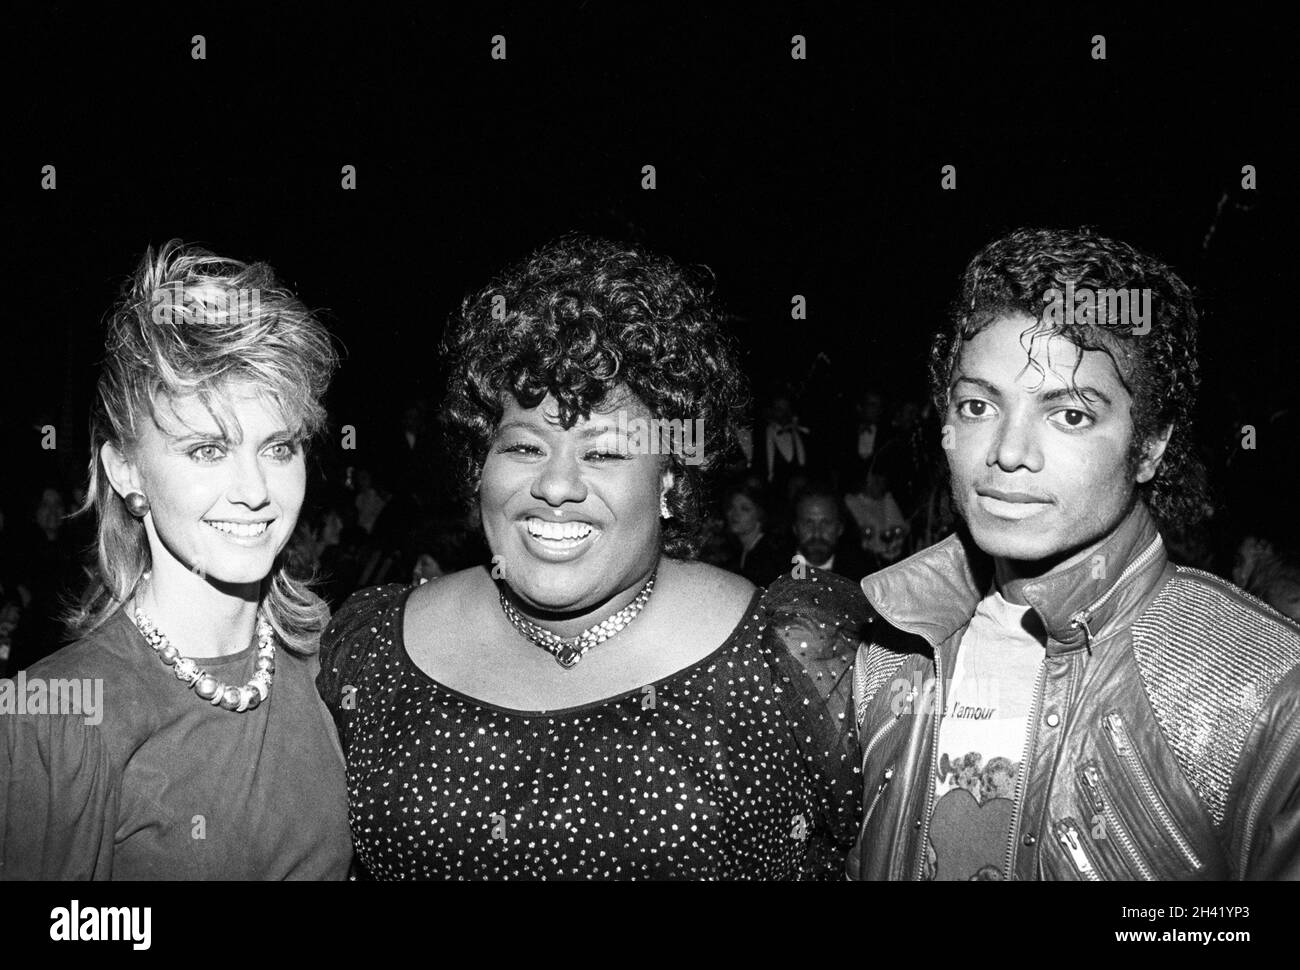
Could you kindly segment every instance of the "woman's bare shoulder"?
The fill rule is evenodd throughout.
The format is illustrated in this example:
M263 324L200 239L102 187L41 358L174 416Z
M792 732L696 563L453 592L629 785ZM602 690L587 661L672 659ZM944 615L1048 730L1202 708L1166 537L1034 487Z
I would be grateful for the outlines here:
M678 588L680 597L703 607L710 613L738 621L751 601L757 587L744 577L704 562L677 560L665 560L671 570L674 586Z
M425 582L412 592L407 602L407 618L437 618L445 620L468 602L482 596L484 589L492 584L487 567L477 566L440 576Z

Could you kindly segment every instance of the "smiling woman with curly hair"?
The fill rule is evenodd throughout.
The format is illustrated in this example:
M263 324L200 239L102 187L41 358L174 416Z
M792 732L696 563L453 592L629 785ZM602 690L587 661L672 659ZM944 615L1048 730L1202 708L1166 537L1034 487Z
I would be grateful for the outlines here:
M859 615L857 588L825 575L779 581L764 592L742 578L689 558L698 545L706 476L727 459L746 398L745 384L712 297L712 276L631 245L574 235L543 248L464 301L442 343L450 377L442 419L462 470L465 496L476 503L493 562L415 586L362 590L344 605L323 637L322 693L336 716L348 759L353 827L361 863L376 878L778 878L838 875L855 829L857 760L843 714Z
M463 463L468 492L476 493L485 458L503 412L502 392L508 392L525 408L535 407L550 394L562 425L571 426L580 416L628 391L654 416L698 419L705 435L693 456L667 447L672 486L665 491L670 514L662 525L663 551L670 556L688 557L698 549L704 477L725 461L736 445L735 433L748 397L729 336L718 327L711 291L712 277L706 268L683 270L670 261L591 238L571 236L538 253L463 303L458 320L442 344L453 374L442 419Z

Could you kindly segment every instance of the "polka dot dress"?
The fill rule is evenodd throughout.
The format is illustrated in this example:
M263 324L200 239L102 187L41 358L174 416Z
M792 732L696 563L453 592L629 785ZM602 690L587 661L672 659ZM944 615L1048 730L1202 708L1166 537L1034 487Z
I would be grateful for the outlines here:
M338 724L347 759L351 825L359 860L368 876L379 879L440 879L545 880L842 878L844 856L856 836L861 780L847 701L855 641L851 611L832 606L836 598L851 600L857 588L830 590L824 574L812 580L779 581L768 594L756 593L741 623L712 654L674 675L614 698L552 712L514 712L472 699L434 681L414 664L401 641L403 609L413 587L384 586L355 593L336 615L322 641L323 668L318 685Z

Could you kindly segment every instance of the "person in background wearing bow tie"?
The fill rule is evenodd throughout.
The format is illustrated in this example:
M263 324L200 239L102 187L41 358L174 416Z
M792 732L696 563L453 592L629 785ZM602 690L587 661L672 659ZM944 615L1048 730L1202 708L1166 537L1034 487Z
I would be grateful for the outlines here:
M765 433L766 479L773 494L784 498L789 496L802 480L808 466L806 438L810 433L809 429L800 425L790 398L782 393L772 399L768 408Z

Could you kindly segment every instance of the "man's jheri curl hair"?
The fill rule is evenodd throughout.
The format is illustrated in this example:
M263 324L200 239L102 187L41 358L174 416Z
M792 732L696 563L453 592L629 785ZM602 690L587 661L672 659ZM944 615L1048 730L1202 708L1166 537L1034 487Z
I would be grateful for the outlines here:
M667 497L671 516L662 525L662 551L673 558L689 558L697 553L709 474L724 465L737 447L736 431L748 402L748 391L731 338L721 326L712 273L705 267L682 267L635 244L571 234L550 243L507 270L481 291L467 297L450 321L441 349L449 368L448 389L441 416L448 443L464 473L460 478L467 500L476 495L483 465L509 393L524 409L538 406L549 392L558 402L560 422L566 430L595 410L617 403L617 392L626 387L658 419L704 420L699 464L689 465L675 449L667 458L675 479Z
M931 395L941 417L947 413L952 378L964 344L1002 316L1024 314L1039 322L1022 337L1029 363L1029 341L1048 331L1043 320L1049 289L1065 292L1067 283L1094 290L1150 289L1150 331L1138 334L1130 322L1111 320L1100 326L1075 320L1067 304L1063 322L1051 326L1050 332L1063 336L1080 349L1107 353L1131 397L1134 432L1127 467L1134 472L1150 441L1172 424L1172 434L1154 478L1138 488L1160 525L1184 530L1210 513L1205 470L1193 447L1192 420L1200 379L1197 346L1198 317L1191 290L1169 266L1123 242L1101 236L1091 229L1055 230L1021 228L987 245L967 263L959 296L950 310L948 327L936 334L930 350Z

